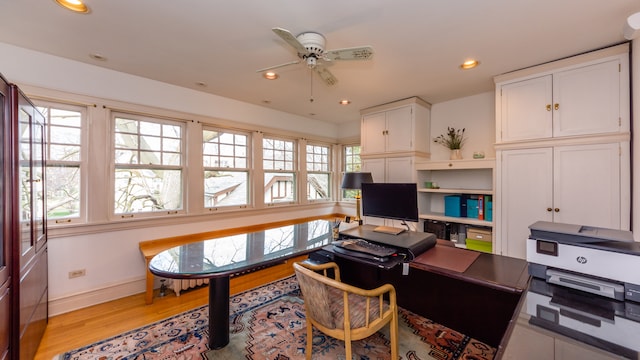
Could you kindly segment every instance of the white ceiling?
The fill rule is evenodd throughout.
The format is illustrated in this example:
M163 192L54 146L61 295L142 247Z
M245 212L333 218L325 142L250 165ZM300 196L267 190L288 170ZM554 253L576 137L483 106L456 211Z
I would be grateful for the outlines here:
M0 0L0 41L30 49L316 119L336 123L357 120L361 109L413 96L435 103L492 90L495 75L618 43L624 41L622 30L627 17L640 10L640 0L439 0L321 0L247 0L233 1L199 0L85 0L92 11L88 14L76 14L64 9L51 0ZM375 50L371 61L334 62L328 68L340 81L330 88L301 63L279 69L280 77L277 81L264 80L255 70L297 59L295 51L271 31L274 26L288 29L295 35L306 30L325 34L328 50L370 44ZM481 66L464 72L457 67L461 62L470 57L480 60ZM337 101L344 98L352 100L351 106L340 106ZM90 58L91 53L105 56L106 62ZM314 101L309 102L312 90Z

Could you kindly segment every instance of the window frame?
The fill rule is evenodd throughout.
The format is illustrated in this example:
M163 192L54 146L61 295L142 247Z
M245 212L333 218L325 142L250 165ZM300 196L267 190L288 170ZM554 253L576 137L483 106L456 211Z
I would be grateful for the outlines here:
M332 184L333 180L333 167L332 146L328 144L324 144L319 142L308 142L305 147L306 165L306 178L305 184L307 201L311 203L316 202L324 202L331 201L333 198ZM309 181L309 174L327 174L327 194L326 198L310 198L310 194L309 190L310 186ZM326 170L316 170L310 169L310 164L315 164L319 163L315 161L309 162L309 147L319 147L324 148L328 151L325 155L326 159L326 163L320 163L326 166ZM314 151L312 154L317 155Z
M207 171L217 171L238 172L242 172L246 173L246 203L242 204L207 206L203 196L203 205L205 211L212 211L238 209L243 209L255 206L252 194L253 182L255 177L252 164L253 152L252 141L253 143L252 135L249 131L231 130L226 128L209 125L204 124L201 129L202 157L201 161L203 170L203 178ZM209 156L205 152L204 148L205 144L204 139L204 131L212 131L229 134L245 136L246 140L245 145L245 149L246 153L245 160L246 167L243 168L239 167L207 166L205 164L205 156ZM206 189L204 185L204 177L201 185L203 186L203 195L204 197Z
M183 214L187 214L187 192L186 188L188 184L187 171L187 124L188 120L174 119L169 119L165 117L151 114L143 114L131 112L124 110L112 110L109 115L110 147L110 168L111 172L108 203L109 205L109 216L112 221L116 221L146 218L153 218ZM148 122L162 125L179 126L181 130L180 139L180 165L144 164L117 163L116 160L116 119L119 118L140 122ZM180 171L181 194L180 195L180 207L176 209L165 209L157 211L144 211L124 212L120 213L116 212L116 188L117 182L116 177L118 169L142 169L157 170ZM138 136L144 135L138 131ZM140 144L138 144L138 151L140 151ZM159 151L164 155L164 150Z
M342 175L341 178L347 172L358 172L362 170L362 164L361 151L362 147L361 144L346 144L342 146L342 167L341 171ZM355 197L358 192L357 190L341 189L340 196L343 201L356 201ZM353 151L349 154L347 150L349 148L358 148L357 153ZM357 163L356 168L348 168L355 163ZM358 162L352 161L356 156L359 160ZM341 179L340 180L339 189L341 185ZM353 194L353 196L349 196L349 194Z
M298 160L300 156L298 146L299 142L295 139L288 138L281 136L264 134L261 142L262 160L261 169L263 174L261 184L263 200L264 205L268 207L296 204L300 202L299 186L298 186L300 174ZM266 177L268 173L279 174L291 174L293 178L291 183L292 199L285 201L275 201L267 202ZM265 161L275 161L275 159L266 160L265 154L267 150L265 147L265 141L276 141L291 142L291 149L290 153L292 154L291 160L287 160L285 155L285 160L282 161L286 164L291 163L291 170L283 169L273 169L265 167Z
M88 205L87 201L88 197L87 192L89 177L88 173L89 135L88 136L89 112L88 105L80 104L74 104L61 101L44 100L34 97L32 101L41 113L41 108L48 108L47 114L43 114L45 118L45 172L51 167L65 166L70 167L77 167L79 172L78 197L79 209L77 216L61 217L53 218L48 215L49 210L47 209L47 226L53 226L77 224L84 224L88 222ZM80 131L79 160L75 161L53 160L50 157L51 153L50 149L51 143L51 109L78 112L80 115ZM51 181L52 175L45 176L47 182ZM47 207L52 204L47 195Z

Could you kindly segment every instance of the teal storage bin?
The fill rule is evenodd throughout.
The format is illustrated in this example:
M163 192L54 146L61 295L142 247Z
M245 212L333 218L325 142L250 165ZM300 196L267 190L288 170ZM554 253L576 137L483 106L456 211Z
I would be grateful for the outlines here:
M478 218L478 199L477 199L469 198L471 199L467 199L467 218Z
M493 210L493 206L492 197L490 196L485 196L485 201L484 199L485 205L485 221L492 221Z
M444 197L445 216L457 217L461 217L461 195L450 195Z

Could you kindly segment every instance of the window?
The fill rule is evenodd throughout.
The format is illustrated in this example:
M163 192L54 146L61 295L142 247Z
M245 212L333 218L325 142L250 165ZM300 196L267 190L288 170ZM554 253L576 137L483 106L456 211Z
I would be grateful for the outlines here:
M307 196L309 200L330 199L330 149L328 146L314 145L306 145L307 183Z
M223 206L240 206L247 205L249 201L249 171L248 167L249 161L249 136L245 134L232 132L224 130L210 129L204 128L203 133L203 155L204 177L204 203L206 208L215 208Z
M87 108L63 104L52 104L39 102L38 110L45 116L46 176L46 193L47 216L48 220L54 222L71 222L82 218L84 211L81 204L81 176L84 166L82 152L83 144L82 140Z
M264 200L265 204L270 204L292 202L296 200L295 187L296 181L295 177L296 173L295 160L295 141L265 137L263 140L263 157L264 179Z
M183 208L183 175L184 153L183 149L184 124L180 122L147 118L122 114L114 114L114 155L115 169L114 214L128 214L148 212L160 212L175 213Z
M361 171L361 165L362 165L360 156L361 146L359 145L351 146L353 145L344 146L344 156L343 160L344 166L344 172L357 172ZM358 194L358 190L343 190L343 199L354 199L357 194Z

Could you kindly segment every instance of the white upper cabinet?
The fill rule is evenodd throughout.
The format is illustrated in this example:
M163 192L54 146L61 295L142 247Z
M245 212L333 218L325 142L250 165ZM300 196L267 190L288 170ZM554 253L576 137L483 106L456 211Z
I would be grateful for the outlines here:
M627 48L622 46L600 51L496 77L496 104L497 116L496 139L498 144L511 142L541 140L555 138L621 133L629 131L629 70ZM615 53L624 50L620 55Z
M412 98L374 107L362 110L361 137L361 154L365 156L375 156L375 157L401 154L411 156L428 156L429 152L430 125L430 105L422 100L416 97Z

